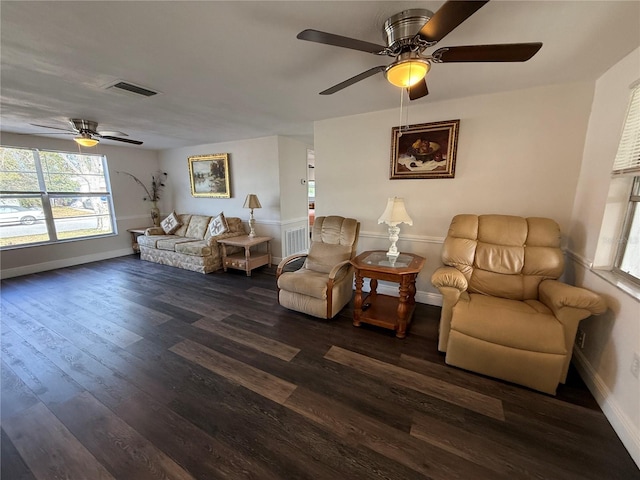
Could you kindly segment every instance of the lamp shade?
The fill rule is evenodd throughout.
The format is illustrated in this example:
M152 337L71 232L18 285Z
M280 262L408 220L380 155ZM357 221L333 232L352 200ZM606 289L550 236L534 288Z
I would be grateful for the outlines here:
M399 61L392 64L386 69L385 74L388 81L395 86L403 88L407 88L417 83L424 78L430 69L430 65L426 60L410 58L408 59Z
M85 147L92 147L96 146L99 142L99 140L93 138L89 135L85 134L83 134L79 137L74 137L74 141L78 144Z
M245 200L245 202L243 208L250 208L252 209L257 208L261 208L261 205L257 195L253 194L248 194Z
M403 198L394 197L390 197L385 210L378 220L378 224L385 223L390 226L395 226L401 223L405 223L409 225L414 225L412 220L406 211Z

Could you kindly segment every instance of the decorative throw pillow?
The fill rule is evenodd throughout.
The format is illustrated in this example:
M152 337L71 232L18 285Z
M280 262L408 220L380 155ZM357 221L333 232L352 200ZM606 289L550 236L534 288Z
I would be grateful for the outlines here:
M161 222L161 226L165 233L169 235L175 232L181 225L180 221L179 221L175 212L174 211Z
M227 223L223 211L220 214L212 219L209 224L209 234L212 236L216 236L226 232L228 229Z

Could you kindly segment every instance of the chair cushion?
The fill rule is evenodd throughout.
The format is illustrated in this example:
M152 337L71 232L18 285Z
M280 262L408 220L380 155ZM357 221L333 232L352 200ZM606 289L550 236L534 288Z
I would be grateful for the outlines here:
M185 233L185 236L194 239L200 240L204 239L207 228L211 219L211 216L196 215L192 215L189 225Z
M547 307L537 300L520 301L477 294L470 294L467 301L461 300L453 307L453 317L451 323L451 330L492 343L518 349L543 353L566 354L565 339L562 325Z
M182 253L187 255L196 256L208 256L212 254L212 248L207 241L203 240L196 241L189 241L181 243L175 244L175 251L178 253Z
M181 243L194 241L198 239L196 239L185 237L170 236L169 238L159 239L156 244L156 249L164 250L175 251L176 245Z
M175 238L175 235L143 235L138 237L138 244L142 246L153 248L157 248L157 242L160 240L172 239Z
M178 220L181 224L181 225L174 233L174 235L181 236L186 236L186 234L190 221L192 217L192 214L178 214L177 216Z
M352 248L350 245L335 245L316 242L312 242L304 267L306 269L322 273L326 276L335 265L351 258Z
M355 249L359 232L359 223L355 219L336 216L317 217L314 223L312 230L312 241L304 268L315 271L325 273L329 273L334 266L339 263L351 259L354 255Z
M327 274L302 268L302 269L292 272L288 272L282 273L278 279L278 287L282 290L309 296L320 299L327 299L327 284L328 278Z

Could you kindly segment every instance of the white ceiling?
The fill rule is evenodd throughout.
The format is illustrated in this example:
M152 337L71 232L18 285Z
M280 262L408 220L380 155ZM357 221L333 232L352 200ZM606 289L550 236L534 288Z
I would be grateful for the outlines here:
M102 1L62 2L2 1L0 5L1 26L0 77L0 126L3 132L42 133L47 129L32 127L31 123L65 127L69 117L98 121L100 130L120 130L145 143L141 148L161 149L274 135L296 136L311 140L316 120L400 107L400 90L388 84L381 73L328 97L317 93L373 66L390 64L391 58L297 40L295 35L306 27L382 44L382 23L390 16L407 8L427 8L435 12L443 1L294 1L194 1ZM491 1L436 46L542 41L545 45L530 62L507 64L435 64L428 76L429 96L415 101L420 104L486 93L598 78L605 70L640 45L640 1ZM138 98L103 89L117 80L124 80L162 92L153 98Z

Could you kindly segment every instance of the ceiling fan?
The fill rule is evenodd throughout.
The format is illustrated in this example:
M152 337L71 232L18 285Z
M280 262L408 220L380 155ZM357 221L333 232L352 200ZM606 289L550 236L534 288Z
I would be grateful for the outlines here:
M298 39L366 52L377 55L395 57L394 62L388 65L374 67L320 92L321 95L330 95L380 72L384 72L388 81L396 86L408 89L410 99L414 100L429 95L425 78L433 63L476 62L523 62L533 57L543 45L539 42L507 44L456 46L439 48L429 55L424 54L425 50L435 45L490 0L469 1L449 0L439 10L434 13L426 9L411 9L400 12L386 20L383 27L386 46L310 29L304 30L297 35Z
M34 126L64 131L64 134L72 134L77 135L74 139L79 145L87 147L92 147L98 144L100 139L118 141L141 146L144 142L120 137L125 136L129 136L125 133L116 131L108 131L98 130L98 122L80 119L69 119L71 129L62 128L44 125L30 124Z

